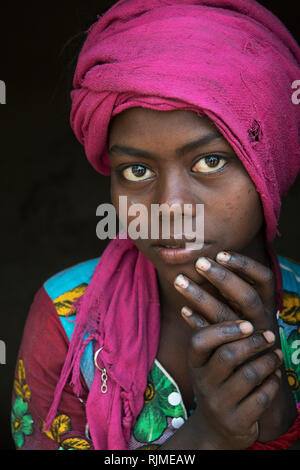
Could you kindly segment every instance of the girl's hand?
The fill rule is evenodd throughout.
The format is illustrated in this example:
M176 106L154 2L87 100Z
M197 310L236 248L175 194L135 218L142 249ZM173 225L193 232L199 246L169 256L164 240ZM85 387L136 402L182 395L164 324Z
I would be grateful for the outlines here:
M224 299L226 299L226 303L221 302L216 299L197 284L189 279L185 276L180 275L181 280L185 280L189 284L187 288L183 288L183 284L177 284L175 279L175 286L187 299L195 309L200 309L201 313L209 323L216 323L231 320L244 318L251 322L256 329L271 329L278 330L276 315L274 276L272 271L268 268L257 262L243 255L232 253L226 253L227 261L222 257L217 256L218 263L208 258L199 258L196 263L195 267L198 273L205 277L212 285L216 287Z
M280 338L276 315L274 275L270 269L255 261L243 255L231 252L225 253L223 257L217 256L217 262L207 258L200 258L196 264L196 270L218 289L225 302L218 300L186 276L179 275L179 284L175 282L175 286L184 296L191 307L201 314L208 324L213 324L231 320L245 319L251 322L256 330L271 330L275 335L274 347L280 348ZM283 378L274 409L264 415L260 423L260 438L263 442L274 439L285 432L291 426L297 415L295 402L282 367Z
M203 327L203 320L195 313L183 308L183 314L187 311L186 320L195 331L193 335L189 352L189 364L195 395L197 399L197 407L192 416L192 423L195 435L199 435L199 445L205 445L210 449L244 449L250 446L258 437L258 421L270 405L278 391L281 375L279 368L282 361L282 354L270 351L276 337L270 331L253 333L254 329L250 322L236 321L229 321ZM262 352L266 353L257 359L251 360L256 354Z

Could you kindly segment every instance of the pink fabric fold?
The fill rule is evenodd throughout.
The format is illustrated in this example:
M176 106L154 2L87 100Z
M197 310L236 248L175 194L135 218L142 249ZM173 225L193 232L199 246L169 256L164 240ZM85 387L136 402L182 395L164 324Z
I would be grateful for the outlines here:
M131 429L143 406L143 398L147 383L147 377L157 352L160 327L160 307L156 276L156 272L152 264L135 246L131 238L119 239L120 233L116 239L112 240L104 251L95 269L93 277L84 294L75 305L77 313L75 330L72 336L68 353L55 394L54 400L48 414L44 429L48 429L56 414L62 390L71 373L71 383L74 387L74 391L79 397L81 392L80 377L80 361L85 347L89 341L94 340L94 352L103 347L97 358L97 363L101 369L105 366L108 377L106 394L101 393L101 372L95 367L95 375L86 406L87 417L90 431L95 449L117 449L124 450L128 448ZM85 334L89 334L88 339L84 340Z
M161 110L189 109L210 118L230 143L251 177L260 195L265 216L267 248L276 235L281 199L297 176L300 166L300 107L292 103L292 83L299 78L300 51L299 46L282 23L270 12L253 0L122 0L115 5L89 29L86 41L79 56L72 94L71 124L78 139L84 146L87 157L96 170L105 175L111 174L107 151L108 128L111 118L126 109L137 106ZM131 239L117 239L110 242L95 270L92 280L77 306L76 327L45 427L50 425L55 415L63 387L70 376L76 394L80 394L79 361L85 345L84 336L89 331L89 340L94 339L96 348L104 347L99 356L99 365L108 371L108 394L101 394L101 374L97 369L86 407L91 436L96 449L128 449L130 432L143 405L143 394L146 386L147 376L156 354L159 340L160 313L156 274L153 266L137 249ZM281 276L276 256L270 255L276 278L278 307L280 303Z

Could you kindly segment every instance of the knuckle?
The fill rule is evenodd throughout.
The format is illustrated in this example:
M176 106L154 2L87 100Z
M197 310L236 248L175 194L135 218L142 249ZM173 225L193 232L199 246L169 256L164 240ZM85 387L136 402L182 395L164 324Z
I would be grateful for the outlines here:
M218 331L220 336L223 336L224 338L228 337L232 338L233 337L240 336L241 332L241 331L238 324L236 323L230 324L226 324L221 322L218 326Z
M243 304L249 309L257 308L261 303L260 299L257 293L254 289L250 289L243 297Z
M274 353L270 353L272 354L267 354L266 358L267 366L272 370L278 367L279 362L280 362L277 355Z
M269 283L273 285L274 283L275 277L273 271L269 269L266 269L264 276L264 281L267 283Z
M217 322L220 323L221 323L229 319L229 315L228 308L225 304L220 303L216 309L216 314Z
M211 412L215 414L219 414L221 409L222 409L222 404L219 396L215 393L210 393L209 404L209 408Z
M217 351L217 358L219 363L224 364L233 364L235 361L235 356L234 352L231 347L230 347L226 345L226 346L219 347Z
M223 282L228 276L228 271L227 271L224 269L218 269L217 271L216 269L215 275L216 279L221 282Z
M191 346L194 350L199 351L200 351L205 348L204 347L204 346L202 338L202 333L200 329L199 331L192 335L191 340Z
M254 350L254 351L261 348L264 345L266 345L266 343L261 334L257 332L255 333L249 337L250 349L250 350Z
M243 376L246 381L247 382L251 384L259 384L260 382L260 376L257 370L254 366L250 365L246 365L242 370L242 372Z
M244 269L248 267L249 261L247 257L241 256L240 261L242 270L243 269Z
M263 390L262 390L257 394L256 401L257 405L263 408L267 408L270 404L272 400L272 399L269 393Z
M205 302L205 295L203 291L199 288L193 288L192 294L194 295L195 299L197 302L201 302L201 304L204 300Z

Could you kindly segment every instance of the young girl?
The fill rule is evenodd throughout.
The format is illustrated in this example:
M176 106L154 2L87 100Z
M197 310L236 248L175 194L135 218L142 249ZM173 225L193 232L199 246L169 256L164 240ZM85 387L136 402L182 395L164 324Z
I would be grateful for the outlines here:
M195 219L197 204L204 204L204 244L202 248L187 249L188 233L180 240L175 237L174 214L170 216L170 238L154 237L132 239L121 231L109 244L99 258L72 267L47 280L36 295L28 317L19 353L13 394L12 431L18 449L291 449L300 448L300 426L297 409L300 396L299 335L300 265L273 252L270 244L277 235L280 201L296 178L300 165L300 108L292 102L292 83L299 78L300 48L279 19L253 0L121 0L91 27L79 57L72 92L71 124L91 163L101 174L110 175L112 201L120 217L119 196L127 197L128 207L141 203L147 210L150 234L152 204L174 204L183 209L188 205L190 218ZM128 209L127 224L133 219Z

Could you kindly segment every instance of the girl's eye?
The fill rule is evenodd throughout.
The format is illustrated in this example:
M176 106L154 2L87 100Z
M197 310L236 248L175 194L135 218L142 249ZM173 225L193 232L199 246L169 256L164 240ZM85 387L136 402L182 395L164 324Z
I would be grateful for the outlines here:
M212 173L223 168L226 164L228 160L220 156L212 154L212 155L207 156L202 158L193 166L193 170L197 172L208 173Z
M208 173L212 173L224 168L228 160L218 155L213 154L208 156L204 157L198 160L192 169L195 172ZM129 166L124 169L119 170L119 173L121 173L124 179L134 182L140 181L144 181L152 177L153 175L155 173L144 166L139 164Z
M122 175L126 180L133 181L144 181L147 179L152 176L153 172L152 172L147 168L142 165L136 164L138 165L132 165L120 171Z

